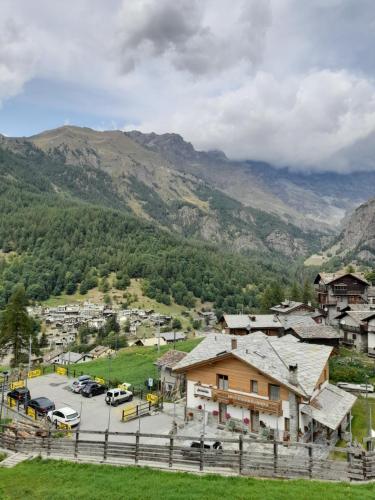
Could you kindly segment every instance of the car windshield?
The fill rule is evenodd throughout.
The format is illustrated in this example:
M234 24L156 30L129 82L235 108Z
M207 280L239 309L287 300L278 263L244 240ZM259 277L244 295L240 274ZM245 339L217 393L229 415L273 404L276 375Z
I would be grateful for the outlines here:
M74 419L78 417L78 413L76 412L74 413L73 413L66 415L66 419L69 420L70 420Z
M107 394L108 397L112 397L113 395L111 391L108 391Z

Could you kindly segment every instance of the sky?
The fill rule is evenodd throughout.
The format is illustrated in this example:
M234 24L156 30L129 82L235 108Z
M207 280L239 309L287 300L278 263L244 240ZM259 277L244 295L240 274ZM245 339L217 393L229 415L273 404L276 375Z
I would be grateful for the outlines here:
M63 125L79 125L101 130L113 129L179 133L199 150L221 149L232 159L253 159L305 171L338 171L375 170L375 1L369 0L76 0L67 3L54 0L0 0L0 133L11 136L30 135Z

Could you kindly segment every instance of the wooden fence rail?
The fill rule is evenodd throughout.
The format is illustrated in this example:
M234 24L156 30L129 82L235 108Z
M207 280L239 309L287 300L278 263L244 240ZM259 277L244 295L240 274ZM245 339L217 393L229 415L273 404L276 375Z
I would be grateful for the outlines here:
M309 478L326 480L359 481L375 479L375 453L353 448L348 449L336 448L334 450L342 453L343 460L332 460L322 457L322 449L319 445L300 443L291 443L286 446L284 442L254 441L242 436L236 439L225 439L221 441L223 449L213 449L212 445L215 439L210 438L142 433L95 431L84 430L70 431L69 438L67 431L48 430L41 436L24 436L11 426L2 425L0 429L0 446L13 451L35 452L47 457L56 457L82 461L103 462L127 465L131 464L148 465L169 469L219 472L224 471L234 474L249 476L291 478ZM197 447L190 447L190 441L196 441Z

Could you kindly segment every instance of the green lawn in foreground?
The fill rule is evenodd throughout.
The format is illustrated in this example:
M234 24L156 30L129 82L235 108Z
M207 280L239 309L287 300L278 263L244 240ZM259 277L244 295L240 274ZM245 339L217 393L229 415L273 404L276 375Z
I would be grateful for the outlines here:
M160 346L160 354L158 354L156 347L136 347L126 348L118 352L116 356L110 362L107 358L85 363L81 363L73 366L77 373L82 372L89 375L97 376L114 381L123 382L128 382L134 385L142 385L149 377L156 378L157 374L157 370L153 363L163 354L167 351L173 348L173 345ZM201 339L192 339L182 342L176 342L176 349L187 352L191 350L199 343Z
M365 397L358 397L357 401L353 407L352 412L353 419L352 420L352 429L353 439L357 439L358 442L362 443L364 438L367 434L367 414L368 416L367 410L366 401ZM368 402L371 407L372 411L372 429L375 429L375 399L369 397Z
M162 472L145 468L126 467L122 468L102 465L93 465L75 464L66 462L33 460L19 465L11 469L0 469L0 499L46 499L51 500L66 499L70 500L85 499L93 500L97 499L156 500L214 500L220 499L279 500L304 500L373 499L375 495L375 485L371 484L358 486L341 483L326 483L303 480L294 481L282 480L266 480L232 477L221 477L217 475L198 475L183 473Z

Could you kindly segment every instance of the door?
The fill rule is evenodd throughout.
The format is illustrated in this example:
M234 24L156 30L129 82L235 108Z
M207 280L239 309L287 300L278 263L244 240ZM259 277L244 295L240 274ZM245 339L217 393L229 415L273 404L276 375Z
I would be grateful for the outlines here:
M251 431L255 433L259 432L259 412L254 410L251 410Z
M227 409L227 405L223 403L219 403L219 422L221 423L225 423L226 421Z

